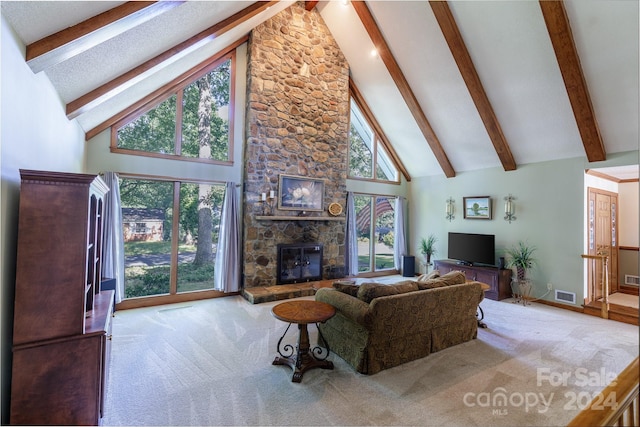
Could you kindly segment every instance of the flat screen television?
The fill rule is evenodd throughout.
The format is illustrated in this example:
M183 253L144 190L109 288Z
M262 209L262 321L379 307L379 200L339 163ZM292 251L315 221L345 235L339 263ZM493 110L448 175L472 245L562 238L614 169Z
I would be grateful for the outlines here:
M495 235L465 233L449 232L448 237L448 258L466 264L476 264L495 265Z

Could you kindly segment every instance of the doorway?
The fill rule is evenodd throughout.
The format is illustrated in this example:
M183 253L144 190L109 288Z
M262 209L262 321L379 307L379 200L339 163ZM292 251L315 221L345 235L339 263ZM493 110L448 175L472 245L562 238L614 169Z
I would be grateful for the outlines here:
M588 263L587 273L589 286L588 291L588 302L600 300L603 296L603 290L601 284L605 273L609 283L608 294L612 294L618 291L618 231L617 227L618 203L618 194L597 188L588 187L588 214L587 229L588 237L588 255L602 255L607 256L607 265L606 273L602 262L596 261Z

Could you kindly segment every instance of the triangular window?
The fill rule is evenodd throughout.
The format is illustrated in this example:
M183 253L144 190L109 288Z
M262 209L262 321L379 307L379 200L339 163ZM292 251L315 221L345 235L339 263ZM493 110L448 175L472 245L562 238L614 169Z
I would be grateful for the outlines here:
M351 101L350 124L349 165L349 178L382 181L399 182L399 174L396 166L384 147L378 134L374 131L352 96Z
M113 152L189 160L228 164L232 163L231 130L233 126L232 118L234 69L235 65L235 50L222 56L212 63L208 63L188 77L177 81L167 91L150 101L146 105L127 116L113 126L111 148Z

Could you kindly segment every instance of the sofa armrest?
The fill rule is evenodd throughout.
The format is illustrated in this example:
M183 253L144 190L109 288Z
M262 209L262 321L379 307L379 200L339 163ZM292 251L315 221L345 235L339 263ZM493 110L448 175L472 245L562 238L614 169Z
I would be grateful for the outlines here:
M365 317L369 310L369 304L349 295L331 288L320 288L316 293L315 298L316 300L330 304L339 312L344 316L358 324L365 325Z
M470 283L475 284L477 283L480 287L481 289L480 294L480 298L478 302L479 305L481 303L484 298L484 294L485 292L483 288L482 287L487 285L481 282L473 281L469 282Z

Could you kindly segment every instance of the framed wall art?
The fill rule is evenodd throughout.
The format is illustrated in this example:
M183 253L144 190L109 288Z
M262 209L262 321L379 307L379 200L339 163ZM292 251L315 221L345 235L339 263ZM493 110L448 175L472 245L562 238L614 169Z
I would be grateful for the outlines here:
M285 210L312 211L323 211L324 189L325 181L322 179L280 174L279 179L278 209Z
M472 197L463 197L464 219L492 219L492 199L488 196L476 196Z

